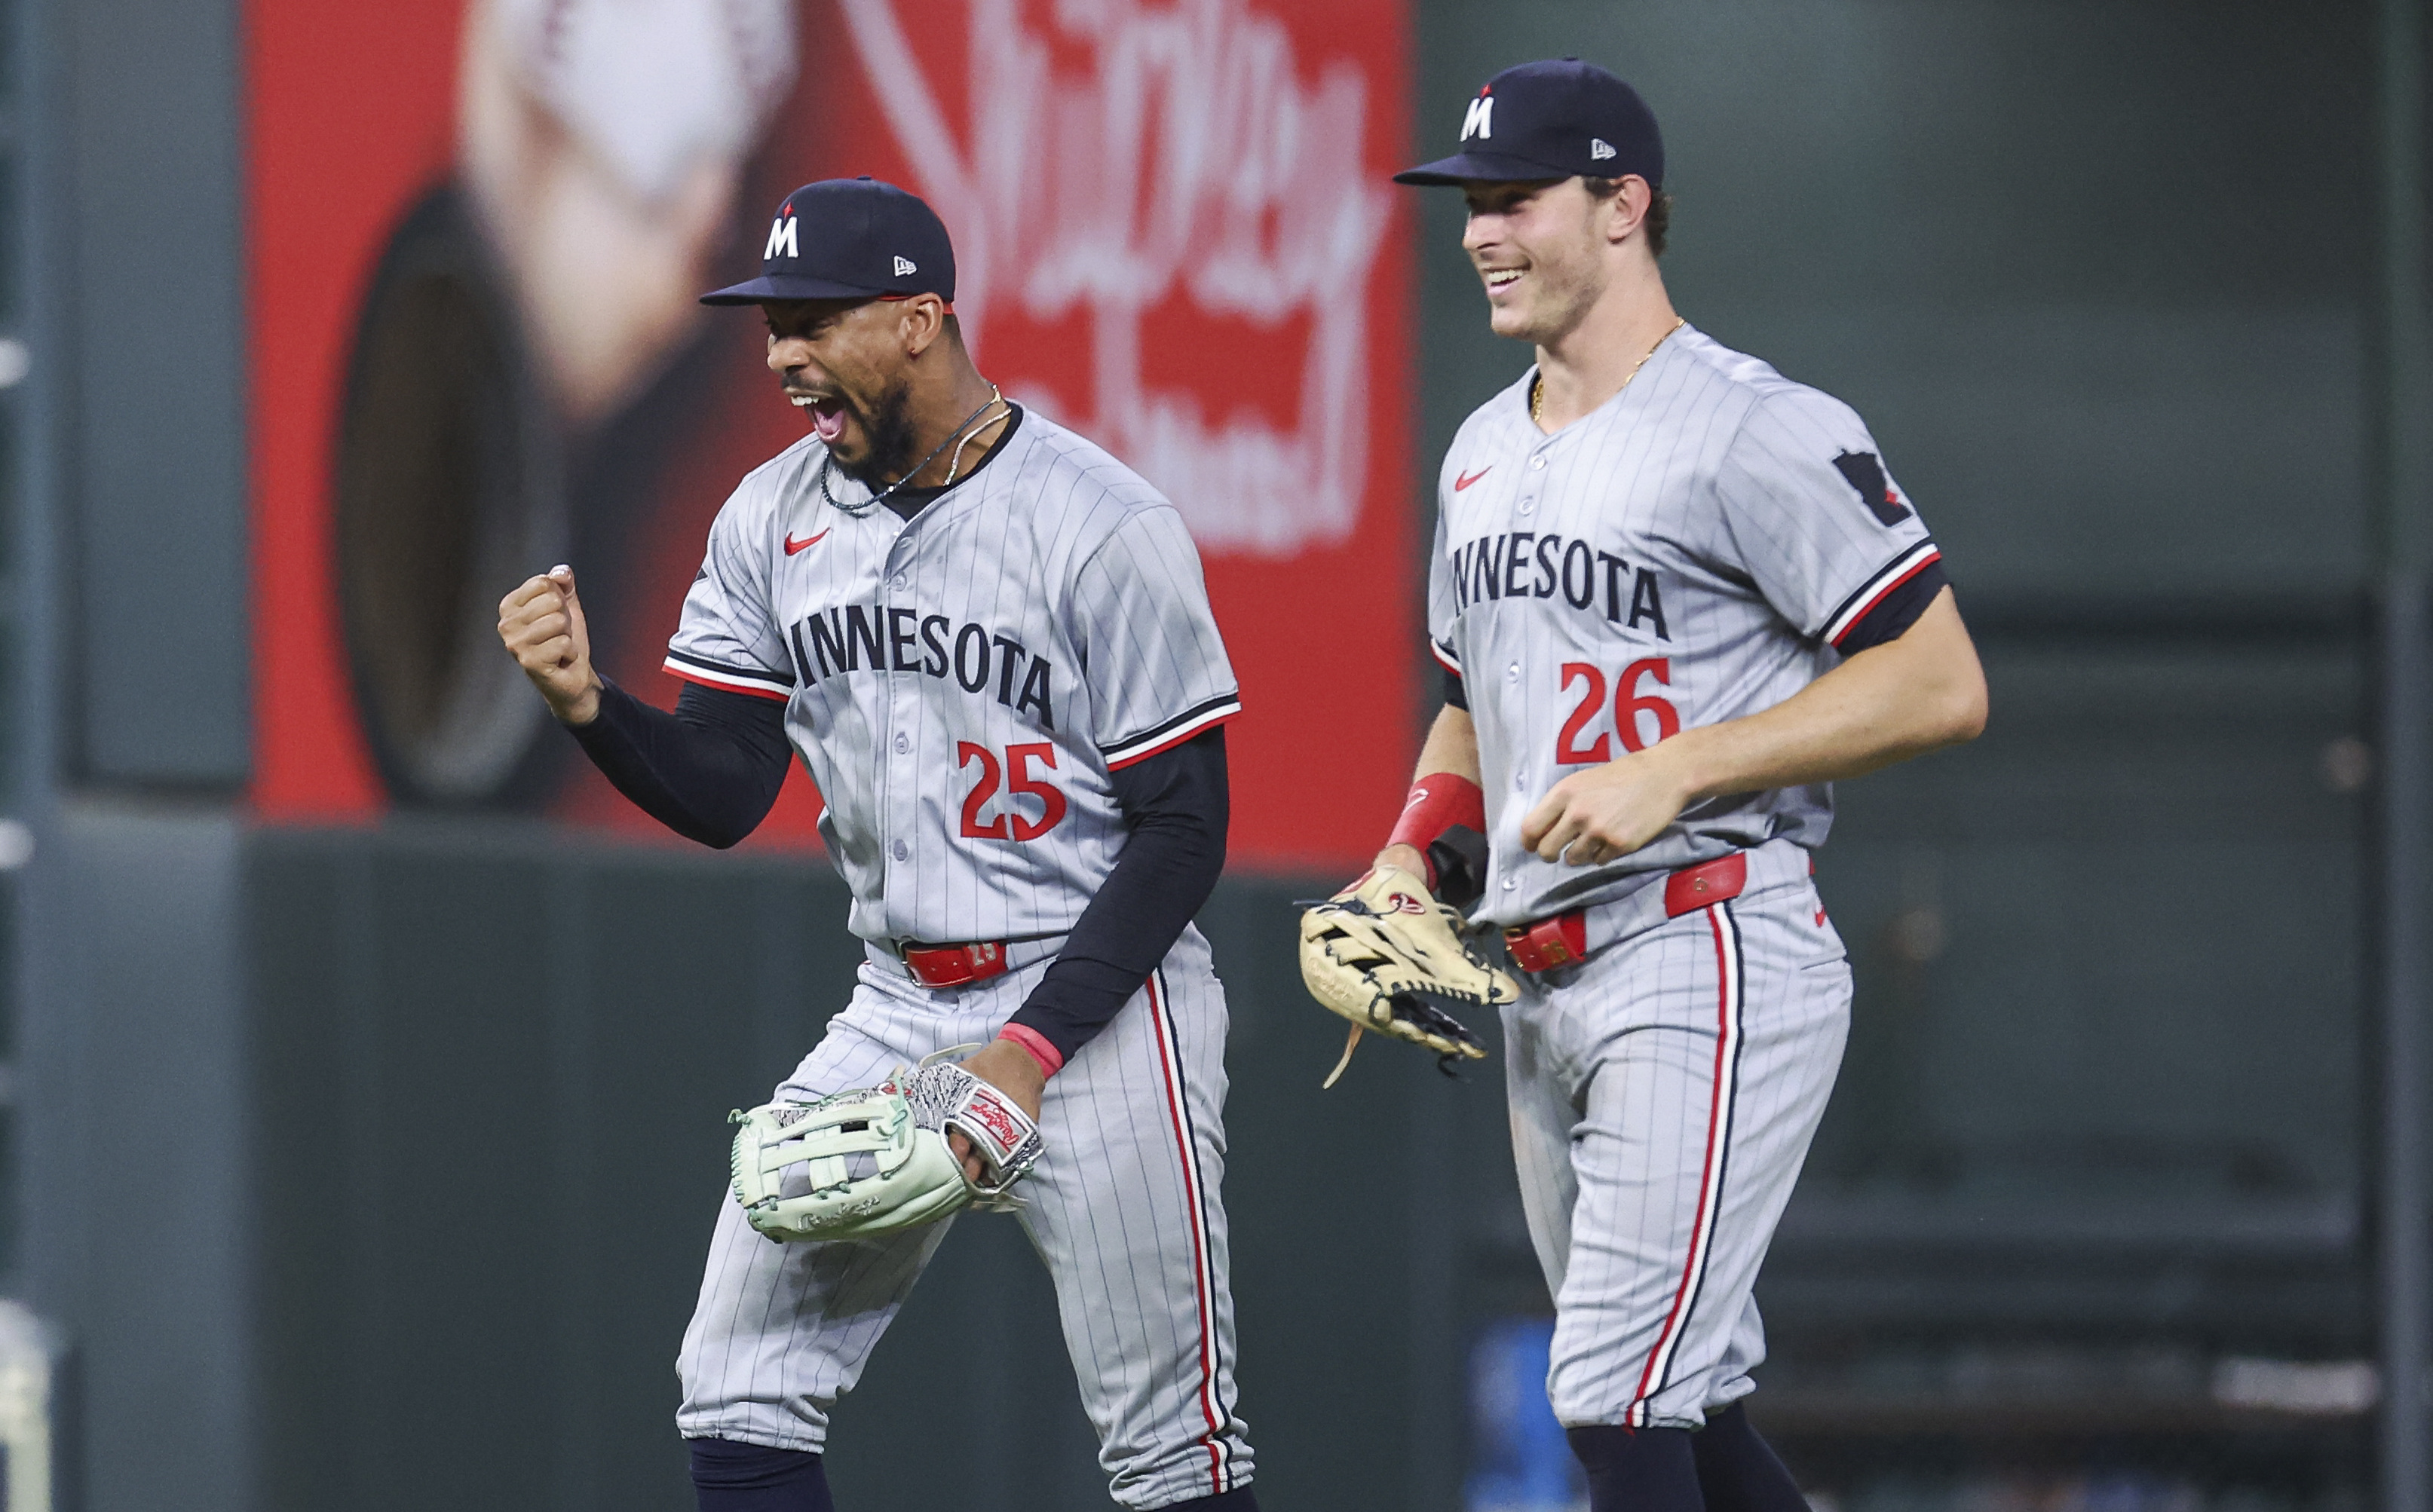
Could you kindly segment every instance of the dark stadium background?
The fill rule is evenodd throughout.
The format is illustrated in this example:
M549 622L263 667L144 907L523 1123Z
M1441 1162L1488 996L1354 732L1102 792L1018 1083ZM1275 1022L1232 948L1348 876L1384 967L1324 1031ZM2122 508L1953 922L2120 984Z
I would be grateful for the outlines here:
M1834 1104L1760 1290L1777 1344L1755 1410L1811 1488L1843 1512L2427 1511L2426 826L2424 574L2433 568L2433 380L2427 363L2424 4L2045 0L1609 4L1410 0L1402 96L1371 102L1383 155L1450 134L1448 106L1506 63L1573 52L1632 77L1664 121L1677 209L1667 279L1703 329L1856 404L1937 533L1987 664L1994 720L1977 745L1849 785L1819 879L1860 972L1854 1035ZM267 79L278 7L229 0L7 0L0 4L0 1284L42 1327L0 1308L0 1383L48 1382L47 1414L0 1390L0 1438L19 1471L47 1432L57 1504L101 1512L688 1506L669 1368L722 1174L724 1110L758 1100L840 1000L853 958L832 875L800 849L695 855L561 810L385 803L315 821L263 802L264 632L294 608L261 596L264 419L328 400L262 373L261 269L315 265L312 216L253 217L251 110ZM1545 1300L1522 1233L1494 1072L1449 1084L1419 1058L1373 1048L1321 1097L1338 1035L1298 988L1286 903L1335 877L1270 859L1237 867L1203 918L1234 1003L1229 1171L1244 1401L1271 1511L1561 1507L1509 1385ZM1041 1273L1012 1225L979 1217L961 1227L839 1419L831 1470L845 1506L1040 1511L1105 1505ZM1458 418L1526 360L1485 332L1449 195L1400 211L1411 368L1387 401L1410 594L1435 463ZM1312 677L1396 656L1397 727L1307 730L1313 790L1356 740L1396 766L1425 710L1417 644L1328 646ZM804 68L836 66L834 16L803 8ZM381 100L332 89L332 119L376 137ZM345 666L346 647L305 642L269 665Z

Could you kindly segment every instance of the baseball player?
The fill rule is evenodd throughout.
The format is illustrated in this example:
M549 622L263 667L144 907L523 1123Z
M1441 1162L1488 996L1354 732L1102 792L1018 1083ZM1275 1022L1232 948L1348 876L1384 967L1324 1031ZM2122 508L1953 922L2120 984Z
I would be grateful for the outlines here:
M1458 153L1398 176L1404 183L1459 186L1470 211L1463 244L1483 283L1493 331L1535 346L1536 364L1462 425L1441 467L1428 617L1447 691L1403 817L1371 874L1336 903L1366 920L1423 916L1428 887L1502 931L1519 983L1504 1012L1514 1148L1533 1242L1557 1308L1548 1387L1599 1510L1805 1509L1795 1484L1741 1412L1763 1343L1752 1283L1825 1105L1846 1037L1851 973L1811 880L1831 817L1829 784L1978 734L1986 713L1982 676L1926 528L1850 408L1714 341L1675 313L1659 269L1669 212L1658 123L1633 89L1605 70L1566 59L1504 71L1464 105Z
M1090 442L1006 400L973 366L951 312L955 258L943 224L918 197L869 178L815 182L790 195L772 224L759 278L704 297L711 305L758 304L768 324L768 365L811 433L745 478L717 518L665 666L687 682L672 714L645 705L596 674L571 571L533 577L502 603L502 637L591 758L629 798L683 835L723 847L760 822L797 751L825 800L822 838L851 891L850 926L867 949L850 1002L776 1094L787 1104L867 1087L936 1052L985 1041L962 1064L1035 1118L1046 1151L1022 1185L1022 1220L1053 1278L1065 1336L1116 1502L1133 1508L1252 1509L1252 1457L1235 1404L1226 1219L1220 1201L1226 1009L1205 940L1189 923L1221 870L1228 806L1222 725L1240 706L1189 535L1158 491ZM723 1201L678 1367L696 1490L703 1512L804 1512L831 1505L821 1467L830 1418L949 1225L853 1242L771 1243ZM954 1153L981 1174L960 1133Z

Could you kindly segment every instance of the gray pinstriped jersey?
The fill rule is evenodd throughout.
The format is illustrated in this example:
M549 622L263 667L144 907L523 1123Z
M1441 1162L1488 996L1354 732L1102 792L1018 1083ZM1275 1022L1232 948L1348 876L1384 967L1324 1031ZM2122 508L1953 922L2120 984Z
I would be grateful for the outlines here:
M1938 558L1923 522L1883 472L1866 428L1847 406L1685 326L1664 342L1618 397L1550 437L1528 418L1529 373L1467 418L1443 460L1430 582L1430 632L1435 654L1459 675L1476 724L1490 841L1490 871L1479 918L1514 925L1627 894L1648 876L1780 837L1812 848L1823 842L1831 819L1830 788L1823 785L1718 798L1691 807L1650 846L1603 866L1577 868L1540 861L1518 843L1522 820L1561 777L1689 727L1746 716L1784 701L1836 662L1833 646L1884 597Z
M827 504L818 483L825 448L809 436L747 476L720 512L665 666L682 678L787 702L787 729L826 804L820 831L853 894L850 928L866 941L946 943L1053 935L1068 930L1113 867L1127 835L1109 773L1184 740L1238 711L1235 681L1207 602L1197 552L1176 510L1146 482L1089 441L1028 412L984 467L906 521L882 506L856 516ZM831 470L827 485L847 505L868 498L869 490Z

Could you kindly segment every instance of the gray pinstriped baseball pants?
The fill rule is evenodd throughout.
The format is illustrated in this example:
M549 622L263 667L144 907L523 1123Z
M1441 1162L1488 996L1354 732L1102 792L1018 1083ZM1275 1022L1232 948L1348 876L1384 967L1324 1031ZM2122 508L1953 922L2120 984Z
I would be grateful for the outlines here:
M1203 937L1188 929L1149 983L1049 1081L1039 1118L1046 1153L1018 1188L1026 1204L1019 1217L1051 1274L1065 1338L1116 1502L1153 1509L1250 1484L1253 1460L1235 1404L1226 1224L1222 1202L1225 1006ZM682 1434L813 1452L825 1449L830 1408L857 1382L866 1360L954 1219L870 1242L777 1245L751 1231L731 1197L722 1200L699 1299L677 1362L685 1398L676 1421ZM1046 970L1045 961L972 987L933 991L878 965L865 964L852 1001L774 1096L800 1101L870 1084L940 1048L992 1038Z
M1691 1427L1754 1389L1748 1372L1764 1358L1764 1335L1751 1289L1829 1097L1846 1033L1852 983L1845 950L1807 876L1661 922L1599 950L1580 965L1523 977L1521 1000L1504 1011L1512 1139L1531 1236L1557 1309L1547 1391L1562 1424Z

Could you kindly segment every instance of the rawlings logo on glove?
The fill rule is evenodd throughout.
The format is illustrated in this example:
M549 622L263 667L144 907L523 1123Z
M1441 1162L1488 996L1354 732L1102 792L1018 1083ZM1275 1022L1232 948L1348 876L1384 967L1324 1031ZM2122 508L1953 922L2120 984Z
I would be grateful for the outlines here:
M1005 1212L1020 1205L1009 1189L1036 1164L1045 1145L1032 1120L1001 1091L947 1059L976 1047L965 1045L933 1054L909 1074L902 1068L879 1086L841 1093L812 1103L774 1103L729 1114L737 1129L731 1150L732 1190L754 1230L775 1241L827 1241L874 1237L936 1221L968 1205ZM971 1181L950 1148L949 1133L962 1133L982 1164L984 1176Z
M1307 904L1301 922L1301 961L1305 984L1318 1002L1352 1023L1342 1057L1322 1085L1331 1088L1345 1069L1365 1028L1431 1048L1449 1075L1455 1058L1483 1059L1487 1051L1471 1029L1427 999L1494 1007L1518 1000L1518 987L1508 975L1489 965L1460 940L1465 921L1458 910L1437 902L1420 879L1397 868L1379 866L1330 899Z

